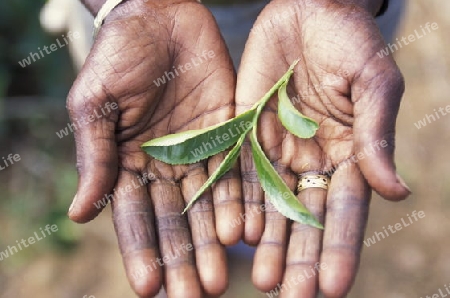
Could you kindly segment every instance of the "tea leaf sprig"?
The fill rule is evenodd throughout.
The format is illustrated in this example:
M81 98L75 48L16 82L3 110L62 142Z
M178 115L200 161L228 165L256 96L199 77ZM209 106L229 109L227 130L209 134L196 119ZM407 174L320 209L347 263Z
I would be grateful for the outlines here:
M278 91L278 116L283 126L294 135L300 138L310 138L314 136L319 126L314 120L304 116L294 107L287 94L286 87L293 73L293 69L298 62L298 60L292 64L288 70L260 100L248 111L230 120L207 128L182 132L150 140L142 145L144 151L156 159L172 165L196 163L201 160L206 159L227 149L234 145L216 170L196 193L184 209L184 214L204 192L208 188L232 168L240 154L242 145L249 132L253 158L259 180L264 191L268 196L270 201L279 212L289 219L321 229L324 228L296 197L276 171L262 149L257 138L257 123L263 108L273 95ZM222 136L223 141L219 142L216 136Z

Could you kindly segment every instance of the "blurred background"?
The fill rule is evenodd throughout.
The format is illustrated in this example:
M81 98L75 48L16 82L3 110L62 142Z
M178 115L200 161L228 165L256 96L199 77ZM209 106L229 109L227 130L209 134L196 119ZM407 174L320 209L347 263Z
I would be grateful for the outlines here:
M86 52L90 42L90 34L69 44L22 67L19 62L59 39L62 44L69 30L83 32L87 29L84 20L90 17L70 0L54 1L44 8L45 0L9 0L0 2L0 247L0 253L22 239L26 239L49 223L58 225L58 231L28 247L0 261L0 298L31 297L75 297L104 298L135 297L126 279L116 241L108 207L94 222L78 226L67 219L66 212L75 192L77 181L74 142L71 134L61 138L56 133L68 126L69 120L65 107L65 97L84 58L80 53ZM450 171L450 115L444 116L419 129L413 124L442 107L450 106L450 38L450 1L431 0L425 1L409 0L402 22L397 33L398 37L408 36L428 22L439 24L439 29L393 53L404 75L407 87L398 121L396 161L399 171L413 190L413 195L406 202L394 203L387 202L374 195L365 239L386 227L398 223L414 210L424 212L426 217L369 247L364 247L360 270L350 297L365 297L410 298L436 294L450 283L450 268L449 239L450 184L447 176ZM231 250L230 255L230 289L224 297L268 297L254 289L250 281L251 259ZM19 161L6 159L9 154L21 156Z

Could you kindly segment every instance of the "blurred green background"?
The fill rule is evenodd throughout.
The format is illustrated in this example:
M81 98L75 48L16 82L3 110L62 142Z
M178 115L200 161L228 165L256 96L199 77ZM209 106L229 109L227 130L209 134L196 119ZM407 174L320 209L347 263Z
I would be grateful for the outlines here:
M65 216L69 194L74 192L76 185L76 174L73 161L73 139L69 137L61 139L53 132L67 125L68 119L65 109L65 98L75 77L75 73L67 48L62 48L40 59L26 67L20 66L18 62L27 57L30 52L37 52L38 48L55 42L55 37L44 32L39 21L39 12L46 1L21 1L4 1L0 4L0 157L6 157L10 154L19 154L22 160L0 171L0 224L2 228L0 243L2 249L17 240L18 236L31 234L42 225L54 223L64 229L68 229L69 233L57 233L46 241L22 251L2 265L1 282L5 281L4 271L8 273L24 265L39 252L50 247L61 251L72 248L78 238Z
M67 220L66 212L76 188L75 152L73 139L70 135L61 139L55 133L65 127L69 121L65 106L65 98L75 77L75 70L66 46L24 68L17 63L39 47L52 44L63 33L47 34L39 23L39 12L46 1L9 0L0 2L0 162L11 153L20 155L20 161L0 171L0 252L22 238L27 238L47 224L58 224L58 232L0 262L0 298L27 297L79 297L93 295L97 298L135 297L129 287L123 271L108 208L93 222L79 227ZM410 0L404 21L397 36L407 36L427 22L437 22L440 29L394 53L405 76L407 87L398 121L397 154L398 169L415 192L408 201L397 203L385 202L377 196L373 198L366 238L389 224L394 224L414 210L423 210L426 215L424 219L372 246L364 249L360 271L350 297L376 297L399 298L420 297L433 294L450 282L449 228L450 192L449 175L450 115L418 130L413 124L438 108L450 105L450 59L449 55L450 1L432 0L428 1ZM250 280L251 260L231 255L231 275L230 289L224 297L268 297L253 289Z

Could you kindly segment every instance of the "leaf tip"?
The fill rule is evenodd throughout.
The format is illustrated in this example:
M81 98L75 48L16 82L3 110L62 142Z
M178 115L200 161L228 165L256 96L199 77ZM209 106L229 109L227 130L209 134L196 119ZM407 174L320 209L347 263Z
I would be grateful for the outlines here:
M324 226L318 222L316 221L315 225L313 226L321 230L324 230Z
M299 58L297 59L290 65L289 70L293 70L298 63L299 63L301 59Z

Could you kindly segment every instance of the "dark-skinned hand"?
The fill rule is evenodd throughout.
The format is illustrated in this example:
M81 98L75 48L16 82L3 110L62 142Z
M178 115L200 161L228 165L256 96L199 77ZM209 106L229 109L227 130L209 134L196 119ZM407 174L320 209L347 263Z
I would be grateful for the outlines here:
M153 159L144 153L140 146L150 139L186 130L203 128L231 118L234 114L235 73L226 47L212 16L206 8L194 1L184 0L130 0L121 4L108 15L89 55L69 94L67 104L72 123L82 123L75 131L79 183L76 196L69 212L70 219L80 223L92 220L101 210L95 206L108 194L112 194L113 219L128 278L134 290L140 297L153 297L163 284L169 297L200 297L204 295L218 295L225 291L228 281L225 251L223 245L235 244L241 237L243 226L230 227L229 222L238 217L242 210L238 170L230 173L204 194L185 215L180 215L186 204L221 161L223 155L216 156L205 162L180 166L171 166ZM86 1L88 6L94 14L104 1ZM167 81L159 86L153 82L164 76ZM145 179L150 182L137 188Z
M376 53L386 46L373 18L381 5L381 1L293 0L274 0L266 6L258 18L247 42L238 75L236 97L237 115L249 109L283 74L294 60L300 59L288 86L288 92L298 110L317 121L321 125L313 139L300 139L287 132L277 118L277 100L276 95L267 105L260 118L259 140L268 157L293 191L297 185L299 174L311 171L320 172L334 171L328 191L318 188L310 188L299 192L298 199L325 225L322 230L289 221L275 210L263 193L257 179L248 142L241 156L241 173L246 216L244 238L247 243L258 246L254 261L252 279L258 290L267 291L276 288L278 284L285 284L280 297L316 297L319 288L327 297L345 297L354 281L359 261L371 194L371 188L388 200L397 201L405 198L411 193L396 173L393 157L396 118L404 88L402 75L391 56L380 58ZM317 275L307 278L304 269L311 275L317 262L324 268ZM258 211L261 204L265 204L265 214ZM306 279L299 283L300 274Z

